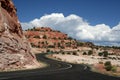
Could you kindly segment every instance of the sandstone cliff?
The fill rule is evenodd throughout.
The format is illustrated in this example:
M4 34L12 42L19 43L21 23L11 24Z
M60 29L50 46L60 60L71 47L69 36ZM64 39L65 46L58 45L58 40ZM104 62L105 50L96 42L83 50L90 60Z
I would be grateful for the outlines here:
M0 71L6 70L19 69L27 68L25 67L29 65L31 66L32 65L36 65L35 61L35 57L34 56L31 52L30 50L30 46L23 34L22 29L17 16L16 13L16 9L14 5L11 0L0 0Z

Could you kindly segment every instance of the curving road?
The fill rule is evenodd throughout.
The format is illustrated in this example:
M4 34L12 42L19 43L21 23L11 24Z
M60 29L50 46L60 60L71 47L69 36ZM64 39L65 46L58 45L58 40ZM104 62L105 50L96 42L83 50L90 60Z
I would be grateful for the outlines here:
M0 80L120 80L120 78L116 77L109 76L100 74L99 73L91 72L89 68L90 67L88 67L84 65L71 64L62 62L49 59L45 57L45 54L38 54L37 57L37 59L46 63L49 64L48 67L40 69L28 70L21 71L9 72L4 72L0 73Z

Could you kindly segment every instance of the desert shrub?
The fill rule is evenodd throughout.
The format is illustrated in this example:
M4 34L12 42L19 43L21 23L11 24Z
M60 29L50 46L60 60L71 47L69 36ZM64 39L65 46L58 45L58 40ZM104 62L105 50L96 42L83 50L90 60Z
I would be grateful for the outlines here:
M57 38L55 37L52 38L55 40L57 40Z
M73 55L77 55L77 54L74 50Z
M61 43L59 41L57 45L59 46L57 47L61 47Z
M59 52L56 52L56 54L59 54Z
M100 56L103 56L103 53L101 52L97 54Z
M104 57L108 57L108 51L104 51L103 54Z
M72 54L69 52L67 52L67 54Z
M92 55L93 53L92 49L91 51L90 49L88 52L88 55Z
M36 47L37 46L33 43L30 43L32 47Z
M67 42L66 45L67 47L71 47L71 42Z
M37 45L37 48L40 48L40 45Z
M77 46L83 46L85 44L81 42L77 42Z
M106 71L111 71L112 67L113 66L107 65L109 66L105 66Z
M50 49L47 49L46 52L50 52Z
M87 53L85 52L83 52L83 55L87 55Z
M104 63L100 61L99 64L103 64Z
M63 46L59 46L62 48L60 49L65 49L65 47Z
M43 39L47 39L47 36L45 35L44 34Z
M105 62L104 64L106 71L111 71L112 67L111 62L109 61Z
M62 52L63 56L65 53L66 52Z
M49 45L48 48L55 48L55 46L53 45Z
M79 52L81 50L78 49L77 51Z
M108 51L105 51L98 53L99 56L108 57L109 54Z
M117 71L117 67L116 66L112 66L111 72L112 70L112 72L116 72Z
M68 37L68 40L72 40L73 38L72 37Z
M37 35L32 38L36 38L40 39L40 36Z
M111 65L111 62L110 61L106 61L104 65L106 66Z

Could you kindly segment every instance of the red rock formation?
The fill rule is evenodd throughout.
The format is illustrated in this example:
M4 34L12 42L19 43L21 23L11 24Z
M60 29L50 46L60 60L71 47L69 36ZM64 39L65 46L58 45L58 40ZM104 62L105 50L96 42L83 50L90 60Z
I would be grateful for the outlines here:
M14 5L11 0L0 0L0 70L5 70L16 69L25 68L25 66L30 65L35 65L35 59L34 55L30 52L30 46L23 34L22 29L17 16L16 13L16 9Z
M37 28L30 29L25 31L24 33L26 37L27 37L29 41L32 45L32 47L41 48L46 48L44 49L48 48L59 49L72 48L76 48L77 46L77 44L75 40L71 38L71 39L66 35L68 34L65 34L59 31L53 30L51 28L47 27L35 27Z

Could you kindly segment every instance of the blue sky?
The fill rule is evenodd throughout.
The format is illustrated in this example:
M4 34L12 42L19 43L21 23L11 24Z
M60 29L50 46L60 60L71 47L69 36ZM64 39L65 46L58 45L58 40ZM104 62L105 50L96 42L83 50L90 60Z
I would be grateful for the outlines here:
M120 30L120 0L13 0L17 8L19 19L24 30L30 28L35 27L33 26L40 27L50 27L53 29L59 30L69 35L70 36L79 40L86 41L91 41L95 43L96 44L101 45L120 46L120 36L119 38Z
M119 23L120 19L120 0L13 0L18 10L18 15L21 22L27 22L34 19L35 18L39 18L45 14L56 13L62 13L66 16L70 14L75 14L82 17L86 20L92 25L94 25L102 23L106 24L112 27L113 26L117 25Z

